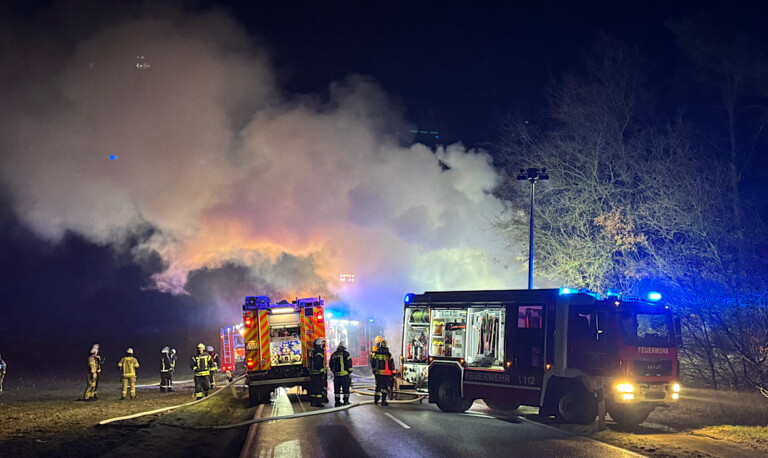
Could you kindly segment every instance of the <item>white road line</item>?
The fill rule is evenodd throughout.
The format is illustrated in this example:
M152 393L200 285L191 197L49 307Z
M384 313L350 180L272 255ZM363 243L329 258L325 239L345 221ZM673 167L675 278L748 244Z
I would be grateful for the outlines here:
M524 422L542 427L550 430L559 432L569 436L582 438L589 441L596 442L602 445L629 455L639 457L646 457L645 455L639 454L630 450L626 449L604 442L596 440L586 436L579 435L557 428L521 417L520 415L515 417Z
M383 414L389 417L394 421L406 429L411 429L411 427L406 424L389 413L385 413Z

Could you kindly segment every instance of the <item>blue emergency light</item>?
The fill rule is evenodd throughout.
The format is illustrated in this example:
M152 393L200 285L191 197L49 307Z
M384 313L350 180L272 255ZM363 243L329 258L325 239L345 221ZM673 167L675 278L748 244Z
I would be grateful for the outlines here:
M648 293L647 297L649 301L656 302L660 300L661 300L662 296L659 292L653 291L652 291Z

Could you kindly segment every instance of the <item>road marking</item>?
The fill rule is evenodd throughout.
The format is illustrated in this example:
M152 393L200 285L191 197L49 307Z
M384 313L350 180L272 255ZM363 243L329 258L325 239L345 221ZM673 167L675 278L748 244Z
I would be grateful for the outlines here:
M582 438L589 441L596 442L609 448L614 449L621 452L632 456L641 457L646 457L645 455L639 454L630 450L626 449L604 442L596 440L586 436L582 436L577 434L534 421L530 420L520 416L515 416L521 421L535 425L554 431L556 431L569 436Z
M256 437L258 433L258 429L259 423L253 423L249 428L244 445L240 453L239 458L249 458L255 456L256 450L253 450L256 441ZM254 419L262 417L265 405L261 404L256 410L254 415Z
M411 427L406 424L389 413L383 413L404 428L407 429L411 429Z

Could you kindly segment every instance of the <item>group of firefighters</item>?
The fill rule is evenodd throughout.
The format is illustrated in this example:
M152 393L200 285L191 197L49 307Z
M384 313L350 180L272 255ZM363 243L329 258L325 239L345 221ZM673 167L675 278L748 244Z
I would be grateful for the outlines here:
M395 366L393 357L389 351L387 341L377 336L376 344L372 349L370 363L375 379L374 405L379 405L380 399L382 407L388 405L387 398L394 382ZM349 404L351 381L351 374L353 370L352 359L346 348L345 342L341 341L337 347L336 351L331 354L328 365L334 375L334 406L337 407ZM319 338L314 341L314 347L309 362L310 382L309 396L312 407L321 407L328 402L326 381L327 369L325 356L324 339Z
M213 350L212 346L207 347L201 343L197 348L197 353L190 359L190 367L193 371L195 376L195 396L199 399L208 395L211 388L215 386L214 374L220 364L219 357ZM136 369L140 366L132 348L128 348L117 365L121 372L121 399L136 399ZM97 394L100 375L105 359L99 355L100 344L93 344L88 359L88 366L87 385L83 399L85 401L94 401L98 399ZM176 350L165 346L161 351L160 362L160 392L173 392L172 381L177 359ZM0 373L0 392L2 392L2 378L5 372L5 364L1 363L3 373Z
M349 404L352 367L352 358L342 340L327 363L325 356L325 339L316 339L309 363L309 369L311 380L309 394L312 407L321 407L328 402L326 381L328 365L334 376L334 399L336 407ZM387 397L392 388L395 365L386 340L378 336L369 361L375 378L374 404L388 406ZM194 371L195 397L199 399L209 395L210 390L215 386L215 373L220 365L219 355L214 352L213 347L199 343L195 356L191 356L190 367ZM136 369L140 366L132 348L128 348L117 366L121 371L121 399L136 399ZM100 344L94 344L89 354L87 384L83 401L94 401L98 399L97 394L99 378L105 359L99 355ZM177 359L176 350L165 346L161 351L160 362L160 392L173 392L172 381ZM0 394L2 390L2 382L5 372L5 364L0 358Z

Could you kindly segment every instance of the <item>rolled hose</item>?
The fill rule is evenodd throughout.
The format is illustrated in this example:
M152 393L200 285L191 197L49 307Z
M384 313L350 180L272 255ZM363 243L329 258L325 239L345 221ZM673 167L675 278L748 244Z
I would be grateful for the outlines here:
M178 408L195 404L205 401L215 396L223 390L241 379L245 378L245 374L233 380L212 393L211 395L206 397L178 405L162 408L121 417L117 417L101 421L97 425L101 426L121 421L137 418L143 416L155 414L177 409Z

